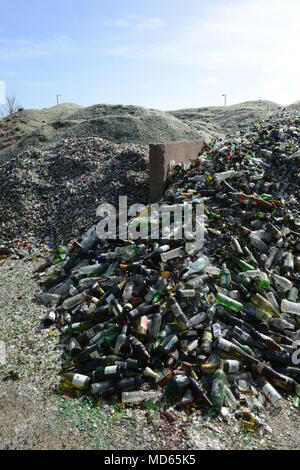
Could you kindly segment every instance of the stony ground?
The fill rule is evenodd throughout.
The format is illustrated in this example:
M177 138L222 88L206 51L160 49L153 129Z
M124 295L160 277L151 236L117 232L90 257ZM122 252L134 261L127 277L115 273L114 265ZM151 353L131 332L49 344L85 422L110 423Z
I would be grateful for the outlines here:
M65 138L72 139L76 138L99 137L117 143L133 143L141 145L147 145L152 142L160 142L197 139L202 137L209 139L217 135L222 135L252 126L260 120L283 109L282 105L266 100L256 100L229 106L198 107L195 101L195 108L177 110L168 112L136 106L100 104L84 107L71 103L64 103L49 108L39 109L26 109L0 121L0 162L13 157L22 152L33 149L46 150ZM296 102L286 107L287 110L296 111L300 110L300 103Z
M18 237L33 238L41 244L46 239L51 242L66 243L82 234L91 227L96 220L96 210L102 203L109 203L118 208L119 196L127 195L129 207L133 202L146 203L148 199L149 176L148 147L132 144L117 144L95 137L89 138L64 140L46 152L25 152L10 160L0 167L0 240L10 241Z
M64 139L99 137L117 143L133 143L141 145L147 145L151 142L159 142L197 139L205 135L177 118L166 112L134 106L110 105L96 105L85 108L66 103L51 108L40 110L25 110L17 113L11 117L3 120L3 124L8 120L17 121L20 128L24 133L23 138L8 139L5 130L2 137L0 136L0 162L14 157L22 152L33 149L46 150L50 148L58 142ZM1 150L1 141L4 145ZM207 136L211 135L208 131Z
M59 345L59 335L55 327L43 330L38 329L46 309L34 301L35 294L39 291L39 287L33 277L33 272L43 260L33 262L8 258L0 263L0 340L4 342L6 347L6 362L0 366L0 449L101 449L114 450L139 449L166 450L185 449L189 450L206 449L300 449L299 411L292 407L291 399L286 400L280 412L267 403L268 424L273 432L256 433L242 432L238 421L232 420L226 422L202 414L199 410L188 416L183 412L175 412L177 420L171 423L165 419L155 407L149 405L142 408L123 408L118 405L110 407L105 402L95 404L87 396L75 399L65 398L55 392L55 386L59 381L61 349Z
M237 130L244 129L252 126L268 116L279 112L283 107L271 101L261 100L251 101L229 106L212 106L199 108L183 109L169 112L174 116L190 126L201 132L213 133L217 132L220 136L227 133L234 134ZM298 109L295 104L293 111Z

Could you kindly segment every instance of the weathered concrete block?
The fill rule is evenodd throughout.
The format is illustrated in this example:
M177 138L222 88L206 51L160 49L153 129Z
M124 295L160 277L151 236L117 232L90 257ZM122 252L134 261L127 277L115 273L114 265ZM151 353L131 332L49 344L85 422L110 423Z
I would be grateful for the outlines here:
M205 144L205 139L197 139L199 140L173 142L154 144L149 144L149 158L150 188L149 199L150 203L157 201L164 194L164 186L170 167L170 161L173 160L177 163L189 162L191 158L194 159L204 150Z

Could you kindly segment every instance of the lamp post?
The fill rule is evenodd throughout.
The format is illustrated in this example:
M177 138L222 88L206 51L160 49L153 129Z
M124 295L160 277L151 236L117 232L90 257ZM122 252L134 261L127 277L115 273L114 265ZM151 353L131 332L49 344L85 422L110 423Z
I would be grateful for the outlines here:
M224 106L226 106L226 100L227 96L226 93L221 95L224 96Z

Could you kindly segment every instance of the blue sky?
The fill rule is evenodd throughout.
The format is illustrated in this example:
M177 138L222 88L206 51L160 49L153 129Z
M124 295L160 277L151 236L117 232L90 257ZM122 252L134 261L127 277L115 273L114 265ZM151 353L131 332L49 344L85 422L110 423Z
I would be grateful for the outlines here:
M299 58L300 30L299 26L300 0L239 0L146 0L14 0L6 1L0 0L0 100L5 86L8 94L14 93L25 108L40 108L56 105L56 93L61 94L60 102L73 102L85 106L98 103L131 104L166 110L224 104L223 92L227 94L227 105L255 99L269 99L284 105L300 99L300 65Z

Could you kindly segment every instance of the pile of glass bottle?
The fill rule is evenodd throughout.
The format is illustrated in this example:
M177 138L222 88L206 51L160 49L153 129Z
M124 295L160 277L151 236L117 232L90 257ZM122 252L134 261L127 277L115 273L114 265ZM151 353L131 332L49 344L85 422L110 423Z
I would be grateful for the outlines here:
M145 400L169 401L178 409L209 407L217 412L238 409L239 405L251 411L261 409L266 399L279 407L285 394L293 394L295 407L299 407L300 356L297 333L300 327L300 264L299 165L300 119L298 114L281 113L262 122L247 132L239 132L236 136L210 142L205 151L189 164L172 165L164 196L158 203L179 206L202 204L204 212L200 221L193 215L193 227L200 223L204 234L204 242L200 249L195 243L195 234L185 229L181 239L176 232L175 218L171 216L171 227L160 225L159 238L151 239L151 205L128 222L136 228L149 228L149 236L136 240L99 239L94 226L86 233L81 241L74 240L67 246L59 246L56 257L38 269L38 276L45 289L40 299L50 308L44 321L46 326L54 323L61 329L65 350L65 363L61 376L61 387L70 390L79 390L99 398L133 403Z

